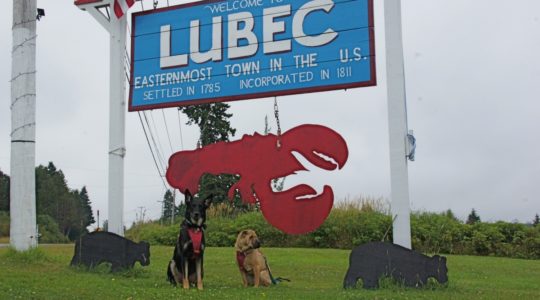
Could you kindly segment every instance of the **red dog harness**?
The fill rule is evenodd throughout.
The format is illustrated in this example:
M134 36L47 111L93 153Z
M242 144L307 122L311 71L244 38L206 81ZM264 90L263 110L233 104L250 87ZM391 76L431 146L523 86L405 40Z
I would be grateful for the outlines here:
M236 253L236 257L239 268L242 271L247 272L247 271L244 267L244 263L246 255L242 252L238 251Z
M194 253L194 256L197 257L199 256L201 252L201 248L203 233L203 231L198 228L188 228L188 232L190 239L191 239Z

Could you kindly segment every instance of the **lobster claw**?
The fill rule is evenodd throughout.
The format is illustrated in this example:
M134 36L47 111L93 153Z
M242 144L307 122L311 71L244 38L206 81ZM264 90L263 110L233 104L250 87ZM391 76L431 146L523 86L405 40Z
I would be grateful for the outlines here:
M334 170L337 168L341 169L345 164L348 158L348 150L347 145L342 136L332 129L320 125L306 124L294 128L286 132L282 137L282 146L289 151L294 151L301 154L311 163L320 168L327 170Z
M266 220L271 224L282 231L291 234L303 234L311 232L317 229L325 220L330 212L333 205L333 192L330 186L324 186L323 193L314 197L302 199L296 199L300 196L311 195L315 195L316 191L309 186L304 184L295 187L284 192L274 193L273 198L270 194L265 196L257 194L262 197L270 197L270 199L265 201L261 201L261 210Z
M320 195L309 185L302 184L281 192L274 192L264 186L258 186L255 190L260 201L262 213L270 224L289 234L304 234L315 230L324 222L331 210L334 196L332 188L326 185ZM281 164L290 166L289 175L299 170L305 170L292 153L297 152L304 156L309 162L318 167L327 170L342 169L348 158L348 150L345 140L336 132L329 128L319 125L306 124L294 128L284 133L281 139L281 146L279 150L285 158Z

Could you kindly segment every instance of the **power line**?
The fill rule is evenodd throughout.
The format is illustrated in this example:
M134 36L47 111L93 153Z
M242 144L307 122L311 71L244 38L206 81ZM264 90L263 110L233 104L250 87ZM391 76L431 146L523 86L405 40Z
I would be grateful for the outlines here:
M165 116L164 111L162 108L161 113L162 111L163 120L164 122L167 135L167 137L168 139L171 152L171 156L174 152L171 141L169 132L168 127Z
M180 108L178 108L178 118L179 128L180 140L181 146L181 150L184 150L183 137L182 131L182 127L180 113Z
M159 147L157 150L158 156L158 158L159 156L162 164L162 166L166 166L167 165L164 154L163 148L161 143L159 134L157 129L156 124L153 117L153 110L149 111L150 117L153 127L157 142L157 144L155 141L156 147L156 148ZM151 130L150 131L150 135L153 139L153 134ZM164 170L167 168L163 167L162 168Z
M165 188L166 190L167 188L167 186L164 180L161 172L156 159L153 151L147 134L140 112L138 112L139 119L145 135L151 154L160 178L162 181Z

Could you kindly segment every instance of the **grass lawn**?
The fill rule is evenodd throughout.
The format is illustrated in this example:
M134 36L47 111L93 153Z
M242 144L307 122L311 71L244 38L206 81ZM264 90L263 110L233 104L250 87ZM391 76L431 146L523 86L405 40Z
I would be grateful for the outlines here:
M267 288L243 288L232 248L207 248L205 255L205 291L187 290L172 287L166 280L166 267L172 253L173 247L151 246L151 265L143 268L137 263L135 269L122 273L110 274L103 266L91 271L68 267L73 253L73 245L40 246L39 251L24 255L17 254L6 248L0 248L0 299L180 299L309 299L439 299L443 298L464 299L540 299L540 261L487 257L448 256L449 282L447 286L433 284L421 289L406 288L393 284L385 284L380 290L366 290L360 289L342 290L342 283L348 264L349 251L341 250L319 249L264 248L274 275L290 278L292 282L286 282Z

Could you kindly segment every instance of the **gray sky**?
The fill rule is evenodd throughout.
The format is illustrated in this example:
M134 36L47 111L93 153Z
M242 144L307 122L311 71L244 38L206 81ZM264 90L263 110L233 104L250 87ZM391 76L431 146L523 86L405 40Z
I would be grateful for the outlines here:
M410 198L412 210L439 211L451 209L463 220L474 207L483 220L531 221L536 213L540 213L540 92L540 0L504 0L403 0L403 31L409 128L414 130L418 145L415 162L409 163ZM64 172L71 188L87 186L94 210L99 209L103 221L107 214L108 92L108 35L90 15L77 9L70 1L38 0L38 7L46 8L46 17L38 23L37 56L37 129L36 162L42 164L52 161ZM282 130L306 123L322 124L336 130L347 140L350 156L343 170L331 172L317 170L288 179L287 185L305 182L320 190L324 184L332 185L337 201L358 196L389 197L390 193L383 7L381 0L374 0L378 86L351 90L278 97ZM136 113L128 113L126 118L125 221L129 227L140 207L145 207L147 217L157 218L164 189L155 167ZM12 2L7 0L0 14L0 169L9 174L10 156L10 95ZM232 124L237 130L236 138L264 129L264 117L268 115L271 128L276 128L273 112L273 98L231 102ZM164 110L165 119L160 109L151 112L165 156L172 154L163 123L166 119L174 152L181 149L178 114L175 108ZM181 124L184 149L194 149L198 136L198 128ZM136 4L129 12L140 11L140 5ZM151 1L145 1L145 8L151 7ZM171 5L182 1L170 0Z

